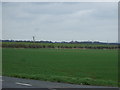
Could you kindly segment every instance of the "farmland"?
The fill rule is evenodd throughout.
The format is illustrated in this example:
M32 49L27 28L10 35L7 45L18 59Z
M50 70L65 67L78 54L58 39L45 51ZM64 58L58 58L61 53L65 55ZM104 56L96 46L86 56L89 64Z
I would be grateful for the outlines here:
M3 68L3 75L7 76L11 76L16 77L33 79L50 81L59 82L72 83L77 84L90 85L109 86L117 86L118 76L118 51L115 49L104 49L106 50L100 49L66 49L60 48L62 49L52 48L3 48L2 50Z

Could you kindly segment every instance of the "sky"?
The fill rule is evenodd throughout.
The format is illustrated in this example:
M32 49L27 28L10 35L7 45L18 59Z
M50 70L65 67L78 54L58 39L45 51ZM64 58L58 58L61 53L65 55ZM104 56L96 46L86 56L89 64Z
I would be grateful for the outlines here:
M54 2L56 3L48 2L50 3L46 2L45 3L41 2L36 2L38 3L32 2L12 2L6 3L8 2L3 2L2 5L2 39L17 40L32 40L32 37L35 36L35 39L38 40L58 41L94 41L113 42L117 42L118 38L118 3L116 2L89 2L75 2L77 3L71 2Z
M2 39L2 3L0 1L0 14L1 12L0 17L0 39Z

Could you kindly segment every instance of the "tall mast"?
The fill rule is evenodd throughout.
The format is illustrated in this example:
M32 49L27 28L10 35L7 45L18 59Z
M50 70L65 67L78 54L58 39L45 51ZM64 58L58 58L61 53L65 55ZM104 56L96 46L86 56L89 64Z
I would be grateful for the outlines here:
M35 42L35 36L33 36L33 42Z

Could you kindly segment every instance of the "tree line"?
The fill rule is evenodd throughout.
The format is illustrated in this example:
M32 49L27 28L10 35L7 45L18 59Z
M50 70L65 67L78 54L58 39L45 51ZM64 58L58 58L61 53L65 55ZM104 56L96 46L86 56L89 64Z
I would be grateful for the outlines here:
M59 44L51 43L53 44L47 43L22 43L24 42L20 43L21 42L17 43L19 42L12 43L14 42L3 42L1 47L6 48L59 48L74 49L119 49L120 47L119 45L102 45L90 44L92 45L86 44Z

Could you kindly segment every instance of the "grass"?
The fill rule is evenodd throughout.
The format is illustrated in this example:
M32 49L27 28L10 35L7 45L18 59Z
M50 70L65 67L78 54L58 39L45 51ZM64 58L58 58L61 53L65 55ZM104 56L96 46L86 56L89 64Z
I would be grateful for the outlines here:
M39 80L43 80L59 82L73 83L77 84L90 85L109 86L117 86L118 76L118 54L117 50L90 50L84 49L86 50L76 49L22 49L4 48L2 49L3 67L3 75L7 76L11 76L16 77L34 79Z
M0 48L0 77L2 74L2 48ZM1 44L1 43L0 42L0 44Z

